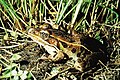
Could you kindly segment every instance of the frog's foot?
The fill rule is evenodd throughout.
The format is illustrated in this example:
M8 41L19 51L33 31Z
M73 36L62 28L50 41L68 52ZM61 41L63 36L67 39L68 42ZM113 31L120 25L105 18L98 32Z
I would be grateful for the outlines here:
M49 55L48 58L55 62L58 61L62 60L64 57L64 55L62 51L60 50L58 50L55 55Z
M48 60L56 62L62 60L64 57L64 55L62 51L60 50L54 55L50 55L50 53L47 57L46 54L44 54L38 59L44 60Z
M75 61L74 67L75 69L81 71L79 72L83 72L83 63L81 62Z

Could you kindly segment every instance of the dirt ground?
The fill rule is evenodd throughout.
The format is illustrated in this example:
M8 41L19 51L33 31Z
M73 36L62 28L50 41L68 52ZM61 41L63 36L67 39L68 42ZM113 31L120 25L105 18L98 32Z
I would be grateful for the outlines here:
M36 43L30 42L31 43L26 43L26 44L20 47L12 48L14 49L10 49L8 50L12 52L13 53L17 53L22 57L18 60L15 60L14 63L20 64L20 69L24 71L24 70L31 71L34 76L37 80L63 80L61 79L68 80L78 80L82 79L81 80L85 79L87 80L96 79L100 79L100 77L104 80L103 77L104 79L103 72L105 76L106 74L106 78L112 80L113 75L114 76L115 72L111 73L110 74L108 70L107 72L107 69L99 64L98 65L98 66L94 68L89 70L90 71L82 72L82 73L74 68L73 65L69 64L70 62L70 60L64 59L63 61L55 62L49 60L45 60L41 59L41 55L42 56L47 53L43 48ZM5 53L3 52L5 51L2 51L0 52L5 54L3 56L7 58L9 60L11 56ZM119 76L117 71L116 70L116 75L115 77L120 78L117 76ZM114 66L118 67L115 65L110 65L110 67L116 67Z

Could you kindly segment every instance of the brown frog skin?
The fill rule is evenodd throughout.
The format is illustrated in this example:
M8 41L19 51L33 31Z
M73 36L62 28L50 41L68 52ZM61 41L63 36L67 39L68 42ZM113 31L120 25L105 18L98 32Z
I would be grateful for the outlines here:
M61 50L63 50L61 51L69 56L67 57L73 58L74 61L75 59L75 62L74 67L78 70L82 72L95 66L99 61L99 60L103 62L105 64L107 60L107 53L105 48L100 42L95 39L88 36L86 36L83 34L74 34L77 35L77 39L76 36L69 34L61 30L49 28L37 28L39 29L34 29L33 35L37 36L41 38L45 41L57 47ZM61 43L64 48L61 48ZM74 54L76 55L74 59L74 55ZM57 60L59 60L58 58Z

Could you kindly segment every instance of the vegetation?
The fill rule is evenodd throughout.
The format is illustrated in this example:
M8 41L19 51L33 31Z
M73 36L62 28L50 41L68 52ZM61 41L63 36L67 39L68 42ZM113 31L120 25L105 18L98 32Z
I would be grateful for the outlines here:
M95 75L91 77L92 79L101 80L114 80L112 79L118 80L120 77L120 58L119 51L120 41L119 37L120 21L120 1L118 0L0 0L0 52L0 79L12 79L10 80L16 79L14 80L20 79L24 80L25 79L45 79L45 75L49 75L49 72L45 72L44 74L46 74L40 78L36 78L35 73L36 72L33 72L34 67L33 66L30 70L21 68L21 64L18 60L22 58L22 56L20 55L26 56L24 50L29 51L26 49L30 49L29 47L25 47L30 43L31 43L28 36L27 35L28 30L32 27L36 28L37 27L42 23L47 23L51 25L53 27L57 29L61 29L66 31L69 32L70 30L74 30L78 32L79 33L85 33L90 34L88 35L97 39L103 44L107 47L107 50L110 56L110 61L108 61L107 65L104 65L94 73L92 74ZM31 52L34 51L33 46L38 47L40 47L36 44L31 46L32 47ZM72 75L73 79L77 79L79 75ZM53 67L51 68L56 71L59 68ZM64 72L60 72L61 75L66 74L66 72L62 71ZM32 53L29 53L31 59L32 56ZM44 61L44 63L50 63L45 61ZM37 73L40 70L36 70ZM85 74L84 72L81 76ZM62 79L65 77L61 77ZM52 67L47 67L50 68Z

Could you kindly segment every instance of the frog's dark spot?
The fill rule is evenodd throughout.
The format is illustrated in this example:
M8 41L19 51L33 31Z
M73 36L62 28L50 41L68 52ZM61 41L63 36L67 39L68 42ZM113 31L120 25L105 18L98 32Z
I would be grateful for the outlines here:
M61 42L64 48L67 48L69 46L66 44L67 43Z
M71 53L75 53L76 51L76 49L74 47L71 51L73 52Z
M80 57L81 54L79 53L81 52L77 53L77 57Z

